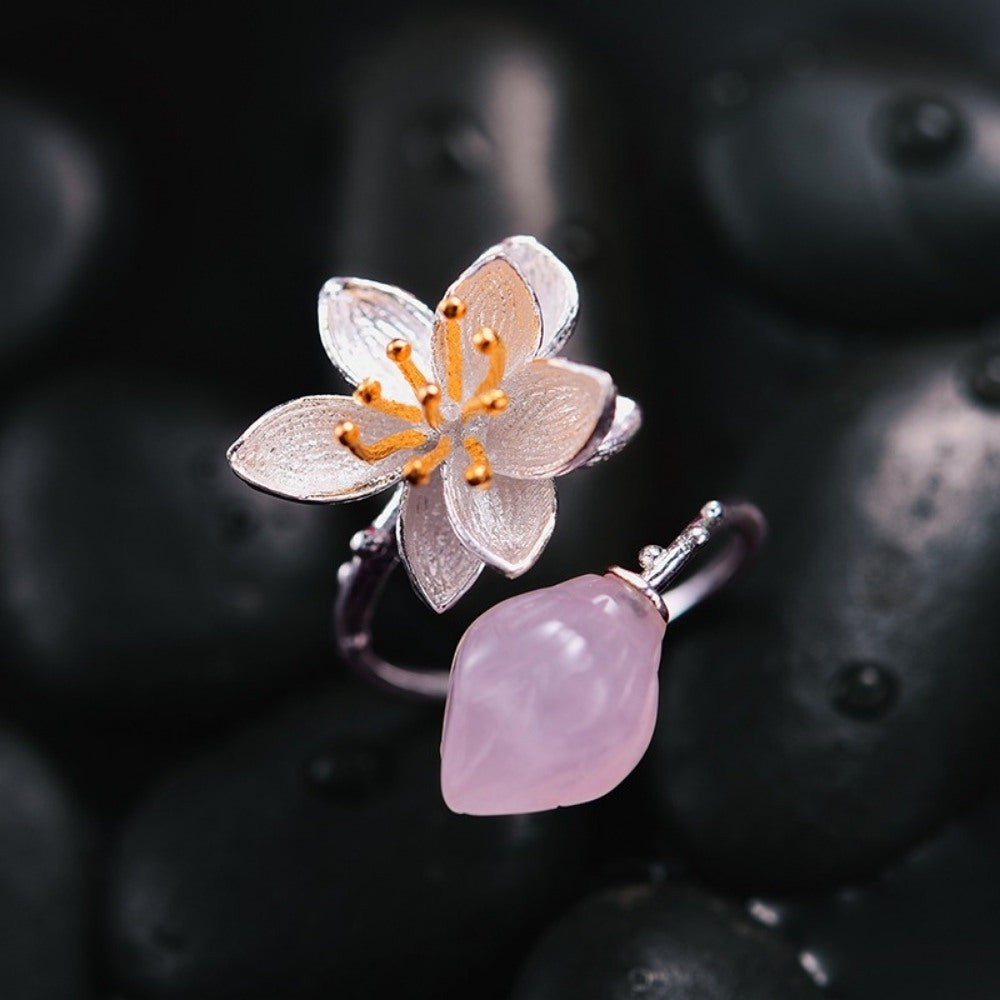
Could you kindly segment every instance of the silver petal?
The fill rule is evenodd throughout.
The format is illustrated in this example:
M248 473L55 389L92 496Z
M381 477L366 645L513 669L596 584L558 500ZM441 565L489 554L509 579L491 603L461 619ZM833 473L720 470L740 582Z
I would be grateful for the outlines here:
M443 465L444 494L451 526L462 542L484 561L513 578L527 571L537 560L552 534L556 517L556 493L552 480L520 480L498 475L493 477L491 488L483 490L470 487L465 480L462 460L457 457L448 459Z
M615 406L616 390L610 375L605 371L559 359L538 359L514 372L503 381L509 400L508 408L500 415L480 421L482 440L493 470L502 475L526 479L551 478L583 463L598 447L611 424Z
M616 399L612 423L594 451L579 465L594 465L613 457L627 445L640 428L642 423L642 411L634 399L619 395Z
M452 607L477 579L483 567L483 562L468 550L456 536L450 524L444 499L442 475L433 475L425 486L404 486L401 512L397 525L398 549L415 590L434 611L441 613Z
M505 344L508 370L521 366L536 355L541 339L541 321L538 303L532 291L513 265L500 255L497 247L491 257L483 254L449 289L445 296L457 296L466 304L467 312L460 322L462 353L462 399L469 399L487 373L489 362L473 345L472 338L479 329L489 326ZM448 386L448 356L445 320L438 313L433 336L434 373L442 387Z
M548 357L558 353L573 332L579 309L579 294L576 282L568 267L549 249L532 237L520 235L508 238L499 245L500 253L514 265L531 288L538 299L542 321L542 337L537 356Z
M413 427L403 421L363 406L347 396L318 395L300 398L274 408L253 423L229 449L227 456L234 471L252 486L281 497L308 502L333 502L353 499L377 492L399 480L403 463L412 451L402 451L381 460L369 463L358 458L333 438L334 427L343 420L350 420L360 429L363 440L368 443Z
M411 295L395 287L363 279L336 277L327 281L320 292L318 310L321 340L330 359L350 383L355 385L366 378L378 379L386 398L410 404L415 400L413 390L396 365L387 358L385 351L387 343L396 338L405 339L412 346L412 360L428 378L431 370L431 339L434 317L430 309Z

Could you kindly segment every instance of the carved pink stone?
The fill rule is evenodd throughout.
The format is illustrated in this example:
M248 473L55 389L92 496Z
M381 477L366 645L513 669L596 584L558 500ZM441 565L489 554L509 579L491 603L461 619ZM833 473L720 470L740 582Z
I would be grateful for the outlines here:
M444 800L454 812L489 815L533 812L590 801L609 792L631 772L648 747L655 724L658 694L657 674L665 623L649 600L614 576L589 575L503 601L479 617L462 637L453 662L443 730L441 782Z

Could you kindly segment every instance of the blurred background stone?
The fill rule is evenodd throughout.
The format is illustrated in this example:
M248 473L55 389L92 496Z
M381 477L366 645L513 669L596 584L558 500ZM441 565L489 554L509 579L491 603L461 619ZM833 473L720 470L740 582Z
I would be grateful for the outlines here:
M95 961L90 853L90 832L82 813L60 777L23 736L5 725L0 731L0 984L3 996L12 1000L83 1000L94 996Z
M840 373L791 413L785 427L748 455L739 490L758 500L773 526L769 542L746 583L734 588L729 604L668 629L661 680L661 714L648 765L649 788L666 822L679 832L706 875L724 882L777 889L856 879L897 858L983 789L999 743L994 721L1000 702L994 676L998 631L996 565L1000 552L1000 409L977 396L973 387L988 345L953 336L952 343L910 347Z
M328 253L344 273L368 276L400 285L435 306L449 283L487 247L510 235L529 232L565 260L583 286L581 320L569 353L578 360L622 366L634 358L645 318L634 308L637 279L633 237L640 210L628 179L634 148L616 104L618 82L544 23L523 14L437 9L396 25L344 70L341 97L345 163Z
M1000 927L1000 808L992 801L953 822L871 882L845 886L825 896L789 900L769 898L752 901L750 909L761 921L776 928L814 956L825 972L832 993L847 1000L874 1000L901 995L918 1000L934 1000L946 996L959 996L964 1000L989 1000L1000 993L1000 956L995 945Z
M756 925L737 904L690 886L632 885L589 897L547 931L520 974L510 1000L626 1000L630 998L664 1000L806 1000L823 995L802 967L794 949L779 937Z
M0 363L6 368L39 348L57 330L65 330L72 309L108 267L106 259L114 221L124 208L121 179L105 147L82 125L38 100L0 89L0 228L4 245L0 260Z
M1000 170L992 146L1000 121L1000 90L975 75L890 50L872 55L827 57L803 72L791 66L776 76L748 75L740 91L711 89L696 149L698 176L714 222L744 268L764 279L780 296L815 311L827 321L832 315L865 328L904 321L953 323L962 316L983 315L1000 305L994 274L1000 254Z
M126 722L141 732L154 721L165 727L228 716L299 681L330 660L329 612L343 540L335 541L335 517L328 510L285 503L250 490L229 471L224 450L252 418L217 393L191 384L151 377L135 369L101 370L59 378L26 393L0 430L0 551L0 615L3 621L4 675L63 715Z
M337 994L387 997L500 996L528 940L573 893L587 850L585 812L575 811L484 819L455 816L443 806L438 786L439 711L412 707L352 683L319 691L191 761L154 785L125 824L111 879L110 944L113 968L127 992L149 997L318 998Z

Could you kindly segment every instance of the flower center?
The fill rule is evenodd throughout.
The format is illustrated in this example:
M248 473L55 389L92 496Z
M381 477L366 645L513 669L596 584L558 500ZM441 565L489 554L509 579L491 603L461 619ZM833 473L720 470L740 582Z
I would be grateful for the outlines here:
M413 485L426 485L432 472L451 452L453 439L460 442L471 460L463 476L471 487L489 489L492 471L483 443L473 435L462 436L464 424L479 416L496 417L506 411L510 401L500 386L506 367L506 349L500 337L490 327L481 327L473 334L472 342L476 350L488 358L488 370L473 394L463 402L463 374L461 323L467 312L466 304L454 295L440 302L438 310L444 320L447 400L440 385L427 379L412 359L412 346L403 339L394 339L386 346L387 357L395 363L410 386L418 406L383 398L380 382L365 378L356 388L354 398L362 405L405 421L413 426L369 444L362 443L359 429L351 421L341 421L333 431L336 441L364 461L377 462L401 450L414 450L434 440L433 447L407 461L403 467L403 477Z

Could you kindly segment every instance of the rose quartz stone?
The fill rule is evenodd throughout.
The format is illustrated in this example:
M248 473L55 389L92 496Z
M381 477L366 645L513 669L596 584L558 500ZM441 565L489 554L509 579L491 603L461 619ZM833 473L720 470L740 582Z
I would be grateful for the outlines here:
M650 601L614 576L588 575L504 601L478 618L461 639L453 663L442 740L442 791L446 804L456 812L480 815L527 813L590 801L609 792L629 774L647 750L655 724L658 696L657 672L665 623Z

